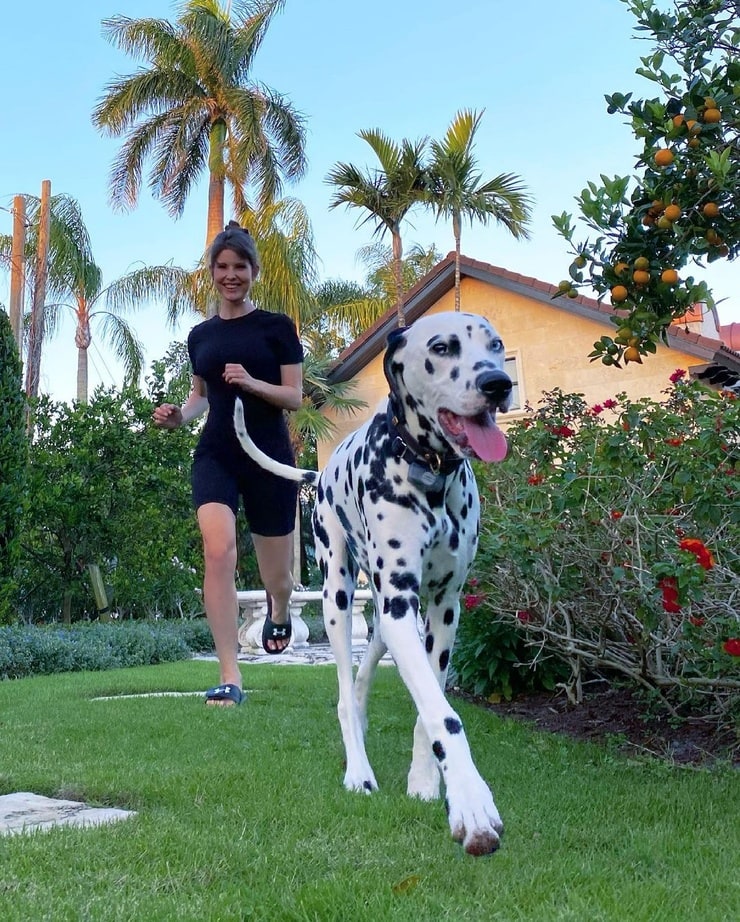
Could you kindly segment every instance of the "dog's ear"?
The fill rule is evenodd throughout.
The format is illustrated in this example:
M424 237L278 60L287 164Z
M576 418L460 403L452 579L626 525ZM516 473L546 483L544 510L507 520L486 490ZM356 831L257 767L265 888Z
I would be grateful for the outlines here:
M391 370L393 357L406 340L406 333L409 328L396 328L388 334L386 347L386 351L384 356L383 365L385 376L393 392L394 389L394 376Z

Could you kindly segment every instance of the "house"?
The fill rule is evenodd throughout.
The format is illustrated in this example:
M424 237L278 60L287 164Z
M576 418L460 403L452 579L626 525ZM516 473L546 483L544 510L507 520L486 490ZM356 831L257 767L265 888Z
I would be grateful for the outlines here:
M498 419L501 424L526 414L525 404L536 407L543 392L558 388L566 393L579 392L593 405L624 391L631 400L646 396L661 400L672 373L679 367L713 387L740 388L740 324L720 329L716 311L700 304L668 329L669 346L659 345L657 354L618 369L587 358L596 340L615 330L609 319L614 308L583 296L554 298L556 286L466 257L461 257L461 309L488 317L505 342L507 370L515 386L511 411ZM398 324L394 307L341 353L330 371L330 380L340 382L354 380L353 396L364 401L368 407L354 414L328 414L336 427L334 439L319 444L319 466L323 466L334 445L363 422L389 390L381 366L387 335ZM455 258L451 252L405 296L406 323L411 323L422 315L454 310Z

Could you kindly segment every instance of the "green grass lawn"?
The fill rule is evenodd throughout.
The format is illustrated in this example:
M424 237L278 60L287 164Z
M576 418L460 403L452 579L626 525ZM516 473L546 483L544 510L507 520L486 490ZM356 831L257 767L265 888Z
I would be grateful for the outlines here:
M415 712L394 668L380 668L371 699L368 751L382 790L371 796L349 793L342 788L343 753L336 713L335 667L244 666L248 702L238 709L208 709L199 697L92 700L97 696L169 690L199 691L216 681L214 663L189 661L168 665L0 682L0 793L26 791L136 810L133 819L96 828L58 827L49 831L0 838L0 918L4 922L142 920L319 922L500 920L658 922L729 922L740 917L740 778L731 768L699 771L634 761L599 748L540 733L457 701L480 773L491 782L506 829L501 851L486 858L469 858L451 839L442 804L411 800L404 795Z

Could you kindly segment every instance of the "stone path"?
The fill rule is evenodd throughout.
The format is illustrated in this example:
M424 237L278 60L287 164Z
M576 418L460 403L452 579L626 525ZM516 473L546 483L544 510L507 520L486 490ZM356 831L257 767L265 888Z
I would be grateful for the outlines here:
M125 819L136 814L130 811L112 808L96 808L80 802L51 798L27 792L18 792L0 796L0 835L10 835L44 830L58 825L93 826Z

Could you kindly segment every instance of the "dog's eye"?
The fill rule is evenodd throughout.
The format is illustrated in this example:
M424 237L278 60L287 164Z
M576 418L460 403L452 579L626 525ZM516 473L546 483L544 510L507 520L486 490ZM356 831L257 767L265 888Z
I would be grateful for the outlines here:
M444 342L440 341L435 343L431 346L431 350L434 354L439 355L446 355L448 352L448 345Z
M504 347L502 340L499 338L492 340L490 347L492 351L497 353L502 351Z

